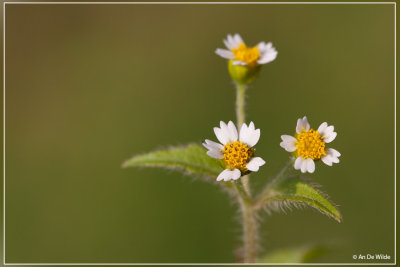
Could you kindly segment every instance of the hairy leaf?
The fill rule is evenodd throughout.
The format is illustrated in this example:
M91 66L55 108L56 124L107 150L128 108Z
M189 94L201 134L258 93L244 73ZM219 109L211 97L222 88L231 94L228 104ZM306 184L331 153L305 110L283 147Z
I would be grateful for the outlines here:
M263 206L267 205L267 208L278 208L292 205L296 206L307 205L316 209L322 213L340 222L342 221L342 217L339 211L333 202L330 201L327 196L322 193L316 186L299 177L288 177L279 180L271 186L261 199Z
M206 149L200 145L196 144L189 144L189 145L177 147L171 147L167 149L155 151L135 156L125 161L122 166L123 168L128 167L161 167L188 172L192 174L196 174L214 177L217 177L223 169L221 162L211 157L206 154Z
M305 263L310 262L317 258L328 251L326 249L320 246L312 246L308 245L306 246L297 247L291 248L279 249L267 254L260 259L258 263Z

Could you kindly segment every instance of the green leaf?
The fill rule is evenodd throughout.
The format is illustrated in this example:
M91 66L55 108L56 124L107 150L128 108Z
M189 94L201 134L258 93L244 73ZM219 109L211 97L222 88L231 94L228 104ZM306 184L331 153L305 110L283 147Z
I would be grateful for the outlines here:
M306 246L290 248L280 249L271 252L262 257L259 261L259 263L305 263L310 262L316 258L320 257L321 255L326 253L327 251L326 249L320 246L316 246L306 245Z
M122 166L123 168L128 167L161 167L171 169L184 171L193 174L215 177L217 177L223 169L221 161L210 157L206 153L206 149L200 145L196 144L189 144L189 145L177 147L171 147L167 149L155 151L140 155L135 156L125 161Z
M288 177L280 179L273 184L261 200L266 205L268 205L273 208L278 208L285 205L307 205L316 209L322 213L340 222L342 221L342 217L339 211L333 202L330 201L327 196L317 189L317 185L309 183L304 179L296 176L294 177Z

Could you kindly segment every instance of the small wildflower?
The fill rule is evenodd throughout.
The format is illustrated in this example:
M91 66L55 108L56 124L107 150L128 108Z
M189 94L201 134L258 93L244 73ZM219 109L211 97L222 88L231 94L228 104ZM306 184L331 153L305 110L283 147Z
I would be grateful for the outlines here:
M245 171L250 171L255 172L259 170L259 167L265 164L265 161L259 157L254 157L255 148L254 147L257 143L260 137L260 129L255 129L255 124L251 121L248 127L245 123L241 127L239 135L234 123L230 120L226 125L222 120L220 123L220 128L214 126L214 131L217 138L221 144L206 139L204 144L202 145L208 149L207 154L212 157L218 159L223 159L226 169L219 174L217 181L225 180L226 181L239 179Z
M262 65L272 61L277 57L277 52L270 42L269 43L261 42L257 45L253 47L248 47L244 42L239 34L232 35L228 34L227 39L224 40L224 44L228 49L217 48L215 52L218 55L229 60L228 63L228 68L231 78L239 84L245 85L253 82L258 76Z
M326 165L330 166L334 163L339 163L338 157L341 155L338 151L332 148L326 148L325 145L331 142L336 138L337 134L334 130L334 126L328 126L327 122L323 122L319 127L318 130L311 129L306 116L298 119L297 124L295 137L288 135L281 135L282 143L281 141L280 146L289 152L293 152L296 158L294 164L294 168L301 171L303 173L307 172L312 173L315 171L315 165L314 161L321 159Z
M248 47L244 42L239 34L232 35L228 34L227 39L224 40L224 44L229 50L225 49L217 48L215 53L220 56L227 59L233 60L232 65L247 65L251 67L254 67L260 64L264 64L268 63L272 61L276 58L278 52L276 50L273 46L271 42L267 43L261 42L257 45L253 47Z

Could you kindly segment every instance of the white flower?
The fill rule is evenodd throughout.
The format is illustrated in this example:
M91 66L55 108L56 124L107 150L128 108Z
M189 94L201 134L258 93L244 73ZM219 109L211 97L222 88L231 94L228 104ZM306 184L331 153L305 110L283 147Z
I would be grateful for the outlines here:
M288 135L281 135L282 143L281 141L280 146L289 152L294 152L296 159L294 163L294 168L301 171L303 173L307 172L312 173L315 171L315 165L314 160L321 159L326 165L330 166L334 163L339 163L339 157L341 154L336 150L332 148L325 148L325 144L332 142L336 138L337 134L334 130L334 126L328 126L327 122L323 122L319 127L317 131L311 129L306 116L298 119L297 124L295 137Z
M227 39L224 40L224 43L228 50L226 49L217 48L215 52L218 55L224 58L233 60L233 65L241 65L256 66L260 64L264 64L268 63L272 61L276 58L278 53L271 43L260 42L259 44L253 47L247 47L239 34L232 35L228 34Z
M229 121L226 125L222 120L220 123L220 128L214 126L214 131L217 138L221 144L206 139L204 144L202 145L208 149L207 154L212 157L218 159L223 159L227 168L218 175L217 182L222 180L226 181L239 179L245 171L251 171L255 172L259 170L259 167L265 164L265 162L261 157L253 157L255 149L253 148L257 143L260 137L260 129L255 129L255 124L251 121L248 127L245 123L241 127L239 135L233 122Z

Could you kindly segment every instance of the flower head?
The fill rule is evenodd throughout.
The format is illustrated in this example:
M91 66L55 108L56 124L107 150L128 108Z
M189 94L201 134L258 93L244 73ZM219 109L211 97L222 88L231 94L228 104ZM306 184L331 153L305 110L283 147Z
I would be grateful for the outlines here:
M220 128L214 126L214 133L221 144L206 139L202 145L208 149L207 154L212 157L218 159L223 159L226 169L219 174L217 181L225 180L226 181L239 179L245 171L250 171L254 172L258 171L260 166L264 165L265 161L259 157L253 157L255 151L254 147L260 138L260 129L255 129L255 124L251 121L248 127L244 122L241 128L239 134L236 127L231 120L227 124L222 121L220 123Z
M224 58L228 59L233 60L232 65L246 65L252 67L254 67L260 64L264 64L268 63L272 61L276 58L278 52L276 50L273 46L271 42L268 43L262 42L253 47L248 47L244 42L239 34L232 35L228 34L227 39L224 40L224 43L228 50L226 49L217 48L215 53Z
M330 166L334 163L340 163L338 158L341 154L338 151L332 148L326 148L326 144L331 142L336 138L337 134L334 130L334 126L328 126L327 122L323 122L319 127L318 130L311 129L306 116L298 119L297 124L295 137L288 135L281 135L282 143L281 141L280 146L289 152L293 152L296 158L294 165L295 170L301 170L302 173L308 172L313 173L315 169L315 165L314 161L321 159L326 165Z

